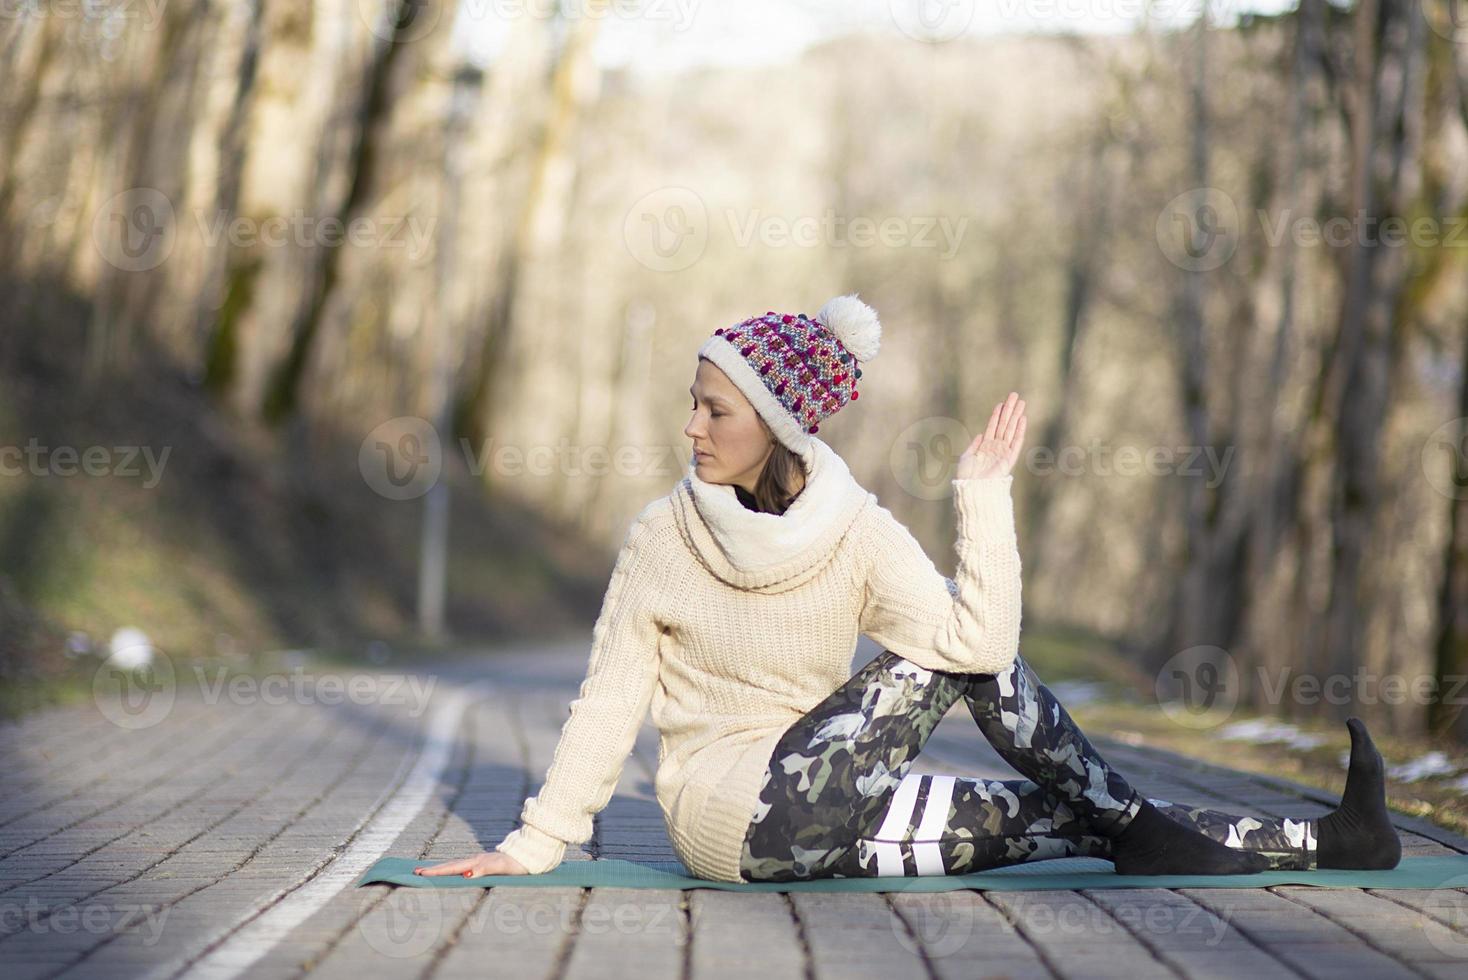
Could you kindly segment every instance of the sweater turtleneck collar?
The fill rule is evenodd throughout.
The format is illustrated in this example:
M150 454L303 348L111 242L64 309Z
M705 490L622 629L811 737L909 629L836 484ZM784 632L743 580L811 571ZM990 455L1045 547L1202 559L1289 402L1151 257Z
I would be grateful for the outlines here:
M673 492L676 519L685 542L708 570L724 582L740 588L766 592L786 591L814 576L826 565L871 495L855 481L843 459L824 441L812 436L810 448L801 456L807 472L806 485L781 515L761 512L746 507L733 484L707 483L697 475L696 459L690 458L686 475Z

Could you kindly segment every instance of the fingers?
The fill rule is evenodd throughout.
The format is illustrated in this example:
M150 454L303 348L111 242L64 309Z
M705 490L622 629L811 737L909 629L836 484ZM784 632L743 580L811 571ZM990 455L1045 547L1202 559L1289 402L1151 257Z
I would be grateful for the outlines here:
M1017 459L1026 427L1025 402L1016 392L1011 391L1005 400L994 407L984 431L974 437L966 452L971 454L979 450L987 440L992 440L1004 447L1004 455L1009 459L1011 467Z
M416 868L414 873L418 875L431 876L454 874L459 874L469 870L473 864L473 859L462 859L424 868Z
M1010 446L1008 463L1011 469L1017 463L1020 455L1020 451L1027 425L1027 416L1020 415L1015 437Z
M999 430L999 421L1001 410L1003 406L1002 403L995 406L988 421L987 427L978 437L977 435L969 447L972 448L979 443L982 438L996 438Z
M1020 425L1024 420L1025 402L1016 395L1011 395L1011 398L1017 399L1008 422L1004 441L1008 444L1013 444L1017 437L1020 430Z

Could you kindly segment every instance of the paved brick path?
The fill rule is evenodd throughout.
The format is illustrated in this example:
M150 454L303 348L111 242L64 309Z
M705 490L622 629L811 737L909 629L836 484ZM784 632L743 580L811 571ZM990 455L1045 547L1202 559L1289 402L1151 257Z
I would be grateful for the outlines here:
M55 976L364 977L368 976L689 977L1127 977L1435 977L1468 977L1468 880L1457 890L1162 889L912 894L738 894L716 891L351 888L357 867L383 853L441 861L489 847L512 828L522 802L543 775L586 661L584 644L501 655L436 671L432 687L411 689L388 671L347 684L216 690L181 672L168 701L113 701L43 712L0 730L7 765L0 803L0 974L8 980ZM1149 795L1263 814L1313 816L1330 804L1317 791L1091 735L1099 748ZM657 734L646 724L612 803L598 816L595 839L571 858L674 859L652 791ZM923 771L1011 776L960 709L940 725L918 765ZM1468 839L1402 817L1406 854L1468 852Z

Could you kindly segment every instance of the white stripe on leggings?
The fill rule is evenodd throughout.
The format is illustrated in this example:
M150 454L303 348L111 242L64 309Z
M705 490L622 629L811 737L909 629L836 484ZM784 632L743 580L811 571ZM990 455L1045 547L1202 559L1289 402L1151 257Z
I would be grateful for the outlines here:
M956 780L952 775L931 775L922 819L916 832L913 847L916 868L919 875L942 875L946 873L938 840L947 828L947 820Z
M916 832L915 839L921 841L931 841L940 838L946 828L950 805L956 782L955 776L950 775L932 775L922 820Z
M899 877L906 876L903 855L902 845L895 842L882 842L878 841L872 843L877 859L877 877Z
M902 780L894 793L884 820L873 839L892 841L900 841L906 838L916 803L919 788L923 775L916 773L909 773Z
M894 793L880 828L870 842L877 861L877 876L907 876L902 843L906 839L913 819L922 779L930 779L922 816L911 845L917 875L942 875L946 873L938 840L947 828L947 820L956 781L954 776L909 773L903 779Z

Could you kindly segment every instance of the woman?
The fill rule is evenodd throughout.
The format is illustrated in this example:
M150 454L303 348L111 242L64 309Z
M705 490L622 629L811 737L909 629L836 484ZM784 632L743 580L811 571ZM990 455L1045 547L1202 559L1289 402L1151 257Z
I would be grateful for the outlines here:
M881 329L875 312L854 295L834 298L814 317L769 313L717 331L700 349L687 434L695 451L684 480L635 519L618 557L594 636L589 666L541 789L521 810L521 825L490 852L417 870L424 875L542 874L562 862L566 846L588 840L650 708L660 736L656 792L675 851L694 875L724 881L782 881L823 877L955 874L1074 854L1105 857L1123 874L1247 874L1269 868L1394 867L1401 849L1385 808L1381 758L1358 719L1349 720L1353 750L1342 806L1316 820L1254 818L1145 798L1100 756L1019 653L1021 579L1010 487L1026 428L1025 403L1012 391L959 459L952 485L957 523L957 570L953 580L942 576L907 529L854 480L841 458L815 435L819 422L856 398L862 363L877 356ZM1024 777L1005 780L912 773L910 767L937 723L960 698L996 751ZM859 634L873 638L884 651L852 676L849 665Z

